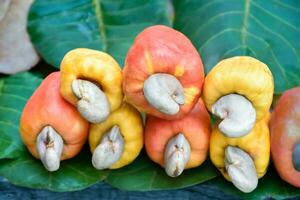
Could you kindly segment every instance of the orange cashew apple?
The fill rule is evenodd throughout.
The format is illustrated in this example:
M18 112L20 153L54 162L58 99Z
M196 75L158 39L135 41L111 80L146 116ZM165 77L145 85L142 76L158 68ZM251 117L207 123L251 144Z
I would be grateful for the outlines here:
M147 116L145 131L145 143L146 151L151 160L164 167L167 174L172 177L179 176L183 171L185 169L193 168L201 165L206 158L209 146L210 128L210 117L201 98L195 106L192 111L182 118L173 121L160 119L153 116Z
M177 119L182 117L190 111L196 103L201 93L204 76L204 72L201 59L197 51L187 37L181 33L171 28L161 25L157 25L146 28L143 32L139 33L127 54L125 62L125 66L123 72L123 89L127 101L133 105L141 111L154 116L165 119Z
M30 98L25 106L21 117L20 126L20 134L22 140L32 155L41 160L45 168L49 171L57 171L60 165L60 161L74 157L80 151L86 140L88 135L88 130L89 124L80 115L75 108L61 97L59 89L60 87L60 72L55 72L46 77Z
M271 116L270 126L271 136L271 153L274 165L281 178L292 185L300 188L300 87L296 87L285 92L283 94L279 99L273 112Z
M91 152L93 153L92 162L93 166L97 169L115 169L120 168L131 163L139 154L143 146L143 124L142 119L140 114L134 107L129 104L124 102L119 109L111 113L105 121L101 123L97 124L92 124L90 128L89 135L89 141Z
M88 121L92 123L99 123L105 120L109 114L118 108L121 104L123 99L122 84L122 74L121 69L116 61L109 55L103 52L84 48L80 48L69 51L64 57L61 63L61 89L60 87L61 94L67 101L76 106L81 115Z

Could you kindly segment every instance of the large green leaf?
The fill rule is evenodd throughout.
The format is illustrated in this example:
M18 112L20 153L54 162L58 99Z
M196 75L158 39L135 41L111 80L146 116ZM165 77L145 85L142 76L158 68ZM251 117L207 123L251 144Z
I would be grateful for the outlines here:
M90 153L86 150L83 151L73 159L68 160L61 163L60 169L56 172L49 172L45 170L42 164L39 160L35 159L27 152L25 152L16 159L4 159L0 160L0 175L8 179L12 183L16 185L32 188L41 189L46 189L54 191L69 191L80 190L92 185L103 179L109 171L105 171L99 172L94 169L90 163L90 156L85 156Z
M38 51L46 61L54 66L59 67L62 58L66 52L74 48L85 47L105 51L113 55L120 65L123 65L124 58L128 49L132 43L137 33L146 27L157 23L170 25L172 14L169 1L153 0L132 0L128 1L114 0L36 0L31 9L29 17L29 31L32 40Z
M196 0L174 0L175 12L175 28L181 31L190 38L198 50L203 60L206 72L222 59L238 55L249 55L255 57L264 62L269 66L273 73L275 80L275 92L280 93L287 89L300 84L300 5L300 1L288 1L272 0L268 1L254 0L204 0L200 1Z
M41 80L42 79L30 73L23 73L17 75L0 79L0 158L15 158L21 155L21 153L25 151L19 136L19 121L21 114L21 112L27 100L31 95L36 87L40 84Z
M175 189L182 188L200 183L211 179L217 176L217 172L211 162L207 161L197 168L186 170L180 176L176 178L172 178L166 175L165 171L159 166L151 162L147 156L143 152L135 162L119 170L113 171L108 176L105 181L111 185L124 190L145 191L159 190L168 189Z
M233 195L239 197L243 199L252 200L250 199L257 200L262 200L270 198L279 199L283 199L295 197L300 195L300 190L286 183L280 179L273 166L270 166L266 175L261 179L259 179L259 183L257 188L252 192L247 194L241 192L233 186L230 182L226 181L223 177L219 177L209 181L209 183L216 186L222 191L227 194Z
M85 188L99 181L104 180L114 186L127 190L139 190L144 191L148 190L169 189L173 189L185 187L199 183L216 177L216 171L212 165L207 162L202 166L198 168L186 171L178 178L171 178L166 175L163 169L150 161L144 152L139 156L137 160L130 165L119 170L111 170L99 171L93 168L91 164L91 155L87 147L79 155L72 159L62 162L59 171L52 173L46 171L40 161L32 157L23 144L19 136L19 121L22 110L27 100L31 95L36 87L40 84L43 74L39 74L30 72L27 72L8 77L0 78L0 171L0 175L5 177L14 184L32 188L41 188L56 191L71 191Z

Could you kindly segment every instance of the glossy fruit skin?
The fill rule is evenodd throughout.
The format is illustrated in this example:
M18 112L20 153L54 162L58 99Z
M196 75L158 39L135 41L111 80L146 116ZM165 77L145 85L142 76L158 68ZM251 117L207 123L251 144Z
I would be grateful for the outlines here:
M201 93L204 76L203 64L197 51L188 38L181 33L171 28L161 25L157 25L146 28L143 32L139 33L127 54L125 62L125 66L123 72L123 88L127 101L133 105L139 110L151 115L164 119L177 119L182 117L190 111L196 103ZM144 97L143 90L144 81L151 75L157 73L165 73L173 75L179 80L184 89L185 99L185 104L180 107L180 111L174 115L168 115L160 112L150 105Z
M20 134L23 142L34 157L39 158L39 156L36 147L36 139L43 127L50 125L58 132L63 139L64 145L61 160L69 159L77 155L86 141L88 134L89 123L83 119L77 111L75 107L63 99L60 94L60 72L54 72L47 76L29 99L23 110L20 123Z
M90 81L99 85L107 97L110 105L110 110L113 111L117 109L121 104L123 100L122 83L122 74L121 69L118 64L109 54L100 51L89 49L83 48L79 48L70 51L65 55L61 63L60 70L61 68L61 89L60 87L61 94L67 101L76 106L78 99L74 94L71 87L72 81L78 79L82 79Z
M292 157L293 150L295 145L300 139L300 87L297 87L284 92L277 102L276 106L272 113L271 118L270 124L271 138L271 149L272 159L276 169L282 179L294 186L300 187L300 172L295 169L293 164Z
M111 128L115 125L119 125L118 126L125 142L124 152L119 160L109 168L112 169L117 169L129 164L134 161L134 160L139 154L144 144L143 139L143 135L144 131L143 126L143 122L140 114L134 107L129 104L124 102L119 109L110 114L108 118L104 122L97 124L91 124L89 132L89 143L91 152L94 152L95 149L100 142L103 135Z
M226 179L230 181L230 178L226 170L224 161L225 157L225 150L227 146L232 146L237 147L241 149L250 155L254 161L257 172L258 179L264 176L267 170L269 164L270 156L270 135L268 126L268 122L270 117L270 113L267 113L264 118L260 121L256 123L251 132L245 136L234 138L227 137L219 130L217 126L215 126L212 132L210 143L210 158L213 163L218 169Z
M274 83L272 74L268 67L263 63L256 59L248 56L237 56L231 58L225 59L219 62L208 74L205 79L204 87L203 96L207 109L211 112L212 106L218 99L225 95L231 94L235 93L236 94L242 95L248 99L252 104L256 111L256 121L260 121L265 115L265 113L269 112L269 109L272 103L274 90Z
M151 116L147 116L145 131L145 145L146 151L151 160L155 162L164 167L164 155L165 147L170 139L175 136L179 133L183 133L185 137L188 141L190 145L191 149L191 154L190 159L186 165L186 169L196 167L201 165L205 160L207 156L208 151L210 134L211 130L210 121L210 117L201 98L199 99L192 111L182 118L175 120L165 120L155 117Z

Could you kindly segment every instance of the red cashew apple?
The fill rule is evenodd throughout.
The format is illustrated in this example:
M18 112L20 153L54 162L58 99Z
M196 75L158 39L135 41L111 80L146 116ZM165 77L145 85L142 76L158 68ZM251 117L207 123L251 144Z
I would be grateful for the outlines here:
M280 97L272 114L270 123L271 141L271 152L273 161L276 169L282 179L294 186L300 187L300 87L298 87L287 91Z
M182 117L190 111L197 101L201 93L204 76L203 64L197 51L187 37L181 33L171 28L160 25L156 25L147 28L137 36L126 57L123 75L123 88L127 101L135 106L141 111L154 116L165 119L177 119Z
M41 160L45 168L49 171L55 171L59 169L60 161L71 158L78 154L87 139L89 126L88 122L84 120L74 106L63 99L60 94L60 72L54 72L47 76L29 99L22 113L20 124L20 135L23 142L33 156Z
M192 111L182 118L175 120L165 120L152 116L147 116L145 131L145 143L146 151L151 160L164 167L167 174L172 177L180 176L184 169L193 168L201 165L206 158L208 151L210 134L211 130L210 123L210 117L201 98L195 106Z

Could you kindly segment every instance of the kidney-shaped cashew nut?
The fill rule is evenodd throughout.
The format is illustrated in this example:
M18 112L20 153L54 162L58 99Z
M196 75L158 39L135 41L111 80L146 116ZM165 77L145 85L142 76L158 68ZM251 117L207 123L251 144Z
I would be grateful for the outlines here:
M38 135L37 138L36 147L41 160L45 168L50 172L58 170L60 165L61 155L63 150L63 146L64 146L62 137L50 126L45 126L42 130Z
M100 143L96 148L94 152L93 153L92 159L92 163L95 168L100 170L104 169L109 168L120 159L124 150L124 140L117 125L115 125L105 134L104 134Z
M300 156L299 158L300 152L300 141L298 141L294 146L292 154L292 160L294 168L299 172L300 172Z
M251 102L244 97L240 95L236 94L231 94L221 97L212 107L212 113L224 120L218 125L218 126L222 133L223 133L228 137L240 137L245 135L249 133L252 129L255 123L256 119L256 112Z
M0 3L0 21L4 18L7 13L7 12L9 9L11 2L11 0L1 0Z
M81 115L88 121L92 123L99 123L105 120L108 116L110 112L110 106L107 98L105 94L98 86L93 83L89 81L77 79L72 82L72 90L75 95L80 99L77 103L77 108Z
M239 148L231 146L228 146L225 150L225 166L229 176L231 180L235 187L236 187L243 192L247 193L251 192L256 188L258 183L258 179L255 166L253 161L249 154Z
M183 134L180 133L174 137L169 140L165 149L164 155L165 163L165 170L168 175L172 177L176 177L180 175L183 171L190 158L190 154L191 150L190 145L186 138L185 138Z
M183 88L180 82L173 75L161 73L157 73L150 76L145 80L144 85L144 95L146 99L149 103L150 104L158 110L163 113L171 115L174 115L179 112L180 108L180 105L183 105L185 101L184 92Z

